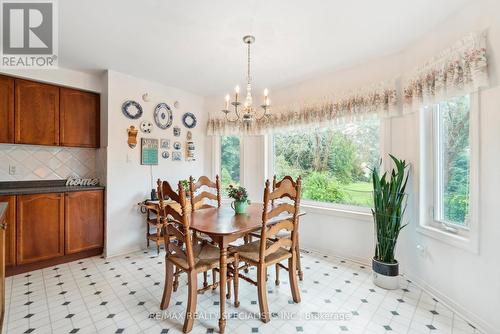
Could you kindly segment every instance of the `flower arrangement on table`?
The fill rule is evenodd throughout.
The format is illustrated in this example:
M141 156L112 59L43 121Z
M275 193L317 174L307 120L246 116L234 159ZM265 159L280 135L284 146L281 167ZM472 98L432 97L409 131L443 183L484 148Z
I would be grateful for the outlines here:
M248 199L248 193L247 191L244 187L240 186L236 186L230 185L227 189L228 197L234 200L231 204L231 206L235 211L238 214L242 214L246 213L247 206L251 203Z

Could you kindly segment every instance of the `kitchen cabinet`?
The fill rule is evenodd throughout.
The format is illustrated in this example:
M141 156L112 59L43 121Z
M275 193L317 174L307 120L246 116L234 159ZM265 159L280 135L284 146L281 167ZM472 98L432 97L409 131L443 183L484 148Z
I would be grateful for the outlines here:
M60 145L74 147L99 147L99 128L100 118L99 107L100 100L98 94L66 88L60 88Z
M3 76L0 75L0 143L14 143L14 79L9 77Z
M23 195L17 196L17 265L26 264L49 259L64 255L64 195L61 193L47 193L45 194Z
M9 195L1 196L0 194L0 203L5 202L8 204L7 211L5 217L6 230L5 233L5 266L14 266L16 263L16 195Z
M65 194L65 254L71 254L95 248L103 247L103 193L100 189L95 191L72 192Z
M20 79L15 79L15 143L22 144L49 145L59 145L59 87L51 85Z

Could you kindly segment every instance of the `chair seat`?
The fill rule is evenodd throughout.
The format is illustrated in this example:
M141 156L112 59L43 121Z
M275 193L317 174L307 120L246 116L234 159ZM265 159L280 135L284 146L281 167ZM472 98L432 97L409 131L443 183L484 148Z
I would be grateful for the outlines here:
M196 272L202 272L218 267L220 262L220 252L219 248L206 242L203 242L199 244L193 245L193 252L195 267ZM168 259L176 265L183 269L188 270L189 268L187 260L184 254L176 254L168 256ZM229 254L227 262L232 262L235 258Z
M284 230L280 230L274 237L278 238L289 237L291 233L290 231ZM259 231L257 232L252 232L251 234L252 236L260 238L260 236L261 232Z
M235 251L239 253L240 261L244 261L248 260L255 263L259 263L260 240L252 242L234 248ZM288 249L281 247L274 252L266 256L265 259L266 264L270 264L280 262L285 259L290 258L292 255ZM266 243L266 248L270 247L274 242L267 240Z

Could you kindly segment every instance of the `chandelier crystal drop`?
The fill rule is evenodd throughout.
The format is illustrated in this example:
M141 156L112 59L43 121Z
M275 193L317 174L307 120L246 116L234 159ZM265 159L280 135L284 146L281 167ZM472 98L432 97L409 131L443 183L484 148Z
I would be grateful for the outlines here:
M251 82L252 78L250 74L251 57L251 46L255 41L255 36L248 35L243 37L243 41L248 47L247 56L248 54L247 63L247 79L246 96L244 102L240 101L240 86L235 86L235 96L234 101L230 101L230 96L228 93L225 97L225 105L222 111L224 114L227 121L232 122L242 122L246 125L248 125L254 121L263 119L269 117L270 105L269 92L267 88L263 92L264 97L263 102L260 106L263 111L259 113L253 105L252 90ZM234 106L230 111L230 105Z

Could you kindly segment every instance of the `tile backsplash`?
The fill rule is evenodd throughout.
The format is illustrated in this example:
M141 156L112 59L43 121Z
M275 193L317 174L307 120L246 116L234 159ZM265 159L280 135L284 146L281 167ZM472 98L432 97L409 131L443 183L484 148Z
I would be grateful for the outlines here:
M93 177L97 176L96 169L96 149L41 146L22 145L0 144L0 181L50 180L61 179L65 179L71 176L76 177Z

